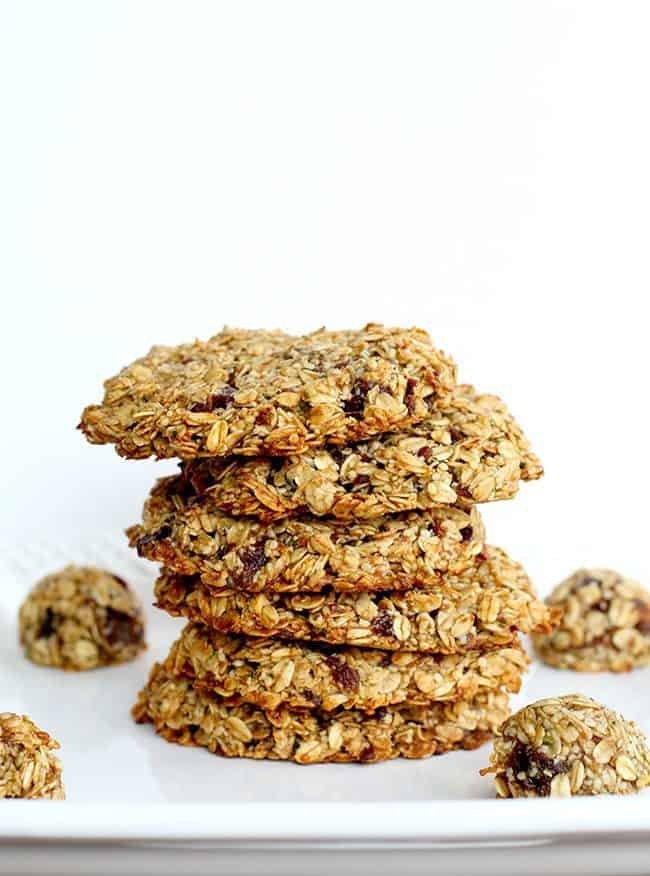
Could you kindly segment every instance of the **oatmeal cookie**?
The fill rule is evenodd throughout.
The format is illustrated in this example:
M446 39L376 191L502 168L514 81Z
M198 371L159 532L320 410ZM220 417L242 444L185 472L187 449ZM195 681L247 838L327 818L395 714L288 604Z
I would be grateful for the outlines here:
M70 565L59 572L48 575L37 584L22 604L19 615L20 640L29 659L36 663L68 670L83 670L132 660L145 648L143 615L139 601L123 580L108 572L95 568Z
M513 693L519 692L522 674L530 662L517 640L509 647L484 653L473 651L466 654L445 656L299 643L270 639L225 635L198 624L189 624L172 647L163 667L172 676L187 678L194 687L208 690L224 697L238 696L265 709L275 709L282 705L292 708L315 709L326 712L341 708L369 711L406 702L411 706L471 699L483 691L505 689Z
M491 691L483 692L473 700L417 706L402 705L381 709L371 715L354 710L324 713L283 707L267 712L254 705L193 688L187 680L170 676L160 665L156 665L133 710L136 721L153 723L155 731L170 742L204 747L221 756L294 761L301 764L325 762L354 762L369 763L399 757L422 758L456 749L474 749L487 740L509 713L507 693Z
M547 599L547 604L562 610L562 622L551 633L534 635L533 640L536 652L545 663L558 668L582 671L604 671L621 672L650 663L650 594L635 581L626 578L613 571L600 569L590 570L582 569L556 587Z
M42 798L63 800L65 796L62 780L62 767L60 761L52 752L60 748L59 744L27 717L12 713L0 713L0 798L22 798L33 799Z
M518 632L549 628L556 618L556 610L546 606L537 599L530 580L522 568L498 548L488 547L471 568L460 576L447 576L438 586L402 592L339 593L328 589L318 593L283 594L270 592L253 595L231 590L209 591L198 577L185 577L164 571L155 586L158 607L175 616L182 616L220 631L256 636L312 640L391 650L431 652L450 654L510 645Z
M353 446L316 448L280 461L269 458L202 459L184 465L185 482L182 487L185 496L208 497L210 505L233 515L252 515L268 521L294 514L330 515L343 520L368 519L414 509L427 510L439 505L465 505L512 498L517 492L521 481L540 479L544 471L522 431L498 396L479 394L472 386L458 386L448 401L438 403L427 419L394 433L386 433Z
M193 459L198 456L222 456L231 454L280 456L303 453L326 442L340 444L401 427L426 418L435 399L447 395L455 383L457 373L451 360L433 347L427 333L419 329L400 329L371 324L358 331L329 332L323 329L298 338L277 332L225 329L207 341L171 347L158 346L106 382L103 403L85 408L79 426L91 443L113 443L121 456Z
M216 509L209 493L198 500L184 495L181 478L173 477L158 481L145 506L142 525L127 530L131 546L136 548L140 556L159 562L181 575L200 574L206 587L249 591L316 592L328 587L338 591L355 590L407 589L439 582L442 574L461 571L472 565L484 544L484 528L476 509L438 508L425 512L411 512L371 521L346 522L310 517L285 519L264 523L252 518L234 518Z
M579 693L537 701L513 714L499 730L490 759L490 767L482 770L482 774L493 773L498 797L534 797L632 793L650 784L650 753L645 736L635 724L625 720L616 712Z

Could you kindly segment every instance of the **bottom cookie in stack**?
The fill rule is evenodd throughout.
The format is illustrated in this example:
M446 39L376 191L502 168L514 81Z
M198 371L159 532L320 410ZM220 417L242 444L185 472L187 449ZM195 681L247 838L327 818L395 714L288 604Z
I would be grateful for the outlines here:
M320 645L219 634L199 624L188 624L163 665L155 665L133 711L138 722L150 721L164 739L186 745L198 745L224 756L289 760L304 764L323 762L374 762L397 757L420 758L459 749L476 748L489 738L509 714L509 692L517 692L528 660L517 640L511 646L484 653L473 651L447 656Z

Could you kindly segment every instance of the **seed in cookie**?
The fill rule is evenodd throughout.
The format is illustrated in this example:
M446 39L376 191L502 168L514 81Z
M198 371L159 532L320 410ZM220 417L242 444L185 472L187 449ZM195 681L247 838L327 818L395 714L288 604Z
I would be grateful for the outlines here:
M143 615L140 602L123 579L106 571L90 567L79 567L71 565L58 572L51 574L39 581L22 604L19 614L20 639L27 658L36 663L68 670L83 670L132 660L145 648Z
M562 620L556 629L547 634L534 634L533 641L537 653L544 662L554 667L579 671L604 671L621 672L650 663L650 594L635 581L624 577L615 571L600 569L581 569L557 586L546 600L547 604L562 609Z
M498 797L569 797L577 795L624 794L636 792L650 783L650 751L645 736L633 722L626 721L620 714L583 695L575 694L539 701L524 707L505 721L495 739L489 767L481 771L483 775L493 773Z
M53 799L64 799L65 795L62 780L62 767L60 761L52 752L59 748L59 743L54 740L26 716L7 712L0 714L0 798Z

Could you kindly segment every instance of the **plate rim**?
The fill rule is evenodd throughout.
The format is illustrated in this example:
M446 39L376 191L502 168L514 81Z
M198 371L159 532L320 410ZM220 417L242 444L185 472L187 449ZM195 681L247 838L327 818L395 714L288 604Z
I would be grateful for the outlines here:
M5 800L0 825L0 844L24 840L83 842L95 841L150 842L154 843L207 842L219 845L236 843L303 844L311 842L352 842L386 846L413 842L433 846L441 844L498 844L570 840L574 843L581 836L589 837L626 834L628 839L650 840L650 807L643 797L604 797L561 799L469 800L337 803L333 802L246 802L228 803L84 804L65 801Z

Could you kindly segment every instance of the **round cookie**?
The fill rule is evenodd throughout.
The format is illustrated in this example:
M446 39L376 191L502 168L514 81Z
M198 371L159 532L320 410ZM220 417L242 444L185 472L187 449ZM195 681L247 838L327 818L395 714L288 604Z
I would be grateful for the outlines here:
M521 482L539 479L544 472L540 461L531 449L527 438L500 397L480 393L471 385L459 385L446 400L438 400L425 420L357 443L338 447L331 444L282 459L229 457L225 459L207 457L184 463L181 484L185 499L206 499L211 506L234 516L251 515L266 521L307 514L349 521L380 519L386 515L412 510L428 510L441 506L463 506L512 498L517 493Z
M152 723L156 732L168 741L190 746L200 746L219 756L289 761L305 764L332 762L371 763L398 757L422 758L460 749L470 750L479 747L492 735L509 713L509 694L497 690L480 692L474 699L415 706L406 703L379 709L369 714L357 709L341 709L326 713L305 709L292 709L284 706L268 711L234 697L226 698L192 686L188 680L170 675L163 666L156 664L132 711L137 723Z
M359 591L404 590L439 584L444 573L457 573L471 567L484 545L484 526L476 508L441 507L422 512L408 512L370 521L345 522L336 520L292 517L265 523L252 517L232 517L220 511L212 502L210 491L198 501L186 494L183 477L163 478L155 485L144 507L143 524L126 530L131 543L140 555L182 575L197 574L208 589L228 589L251 592L318 592L328 588L338 591Z
M59 744L27 717L12 713L0 713L0 798L55 799L64 799L65 795L62 780L62 769L60 761L52 752L59 748Z
M493 773L498 797L569 797L574 795L623 794L636 792L650 783L650 751L645 736L637 726L614 711L579 693L555 698L544 699L524 707L505 721L495 739L489 767L481 771L482 775Z
M601 569L589 570L584 569L578 571L555 588L546 600L548 605L562 609L563 615L559 625L549 633L535 633L532 638L536 652L546 664L559 668L580 671L604 671L621 672L650 663L650 594L636 582L613 571Z
M155 585L156 606L173 616L181 616L224 633L324 642L385 650L452 654L503 647L513 642L518 631L547 630L556 622L558 611L538 600L532 582L522 567L499 548L487 546L470 568L458 575L446 575L436 585L404 591L361 592L339 592L327 589L317 593L282 593L266 592L254 594L230 590L208 590L198 576L180 576L163 569Z
M19 616L20 639L27 658L36 663L68 670L82 670L129 661L135 658L145 647L142 609L139 601L122 579L108 572L90 567L79 567L70 565L59 572L48 575L36 584L21 606Z
M92 444L114 443L120 456L139 459L147 457L191 459L202 456L256 455L287 456L329 443L346 444L425 419L436 399L446 397L456 384L456 367L450 358L433 347L429 334L420 329L399 329L370 323L360 330L331 332L323 329L299 337L273 331L225 329L208 340L171 347L157 346L105 382L103 403L84 409L79 427Z
M270 638L237 636L220 633L200 624L189 623L173 646L163 666L168 675L187 679L194 687L227 697L235 696L268 710L282 706L327 712L340 708L373 711L383 707L404 704L425 706L435 702L454 702L471 699L483 692L502 689L519 692L522 673L528 668L528 657L516 639L511 646L486 652L473 651L458 655L433 655L341 646L335 647Z

